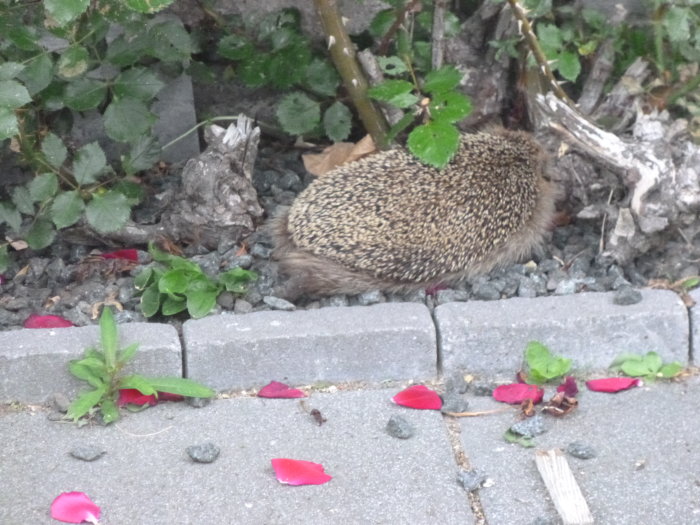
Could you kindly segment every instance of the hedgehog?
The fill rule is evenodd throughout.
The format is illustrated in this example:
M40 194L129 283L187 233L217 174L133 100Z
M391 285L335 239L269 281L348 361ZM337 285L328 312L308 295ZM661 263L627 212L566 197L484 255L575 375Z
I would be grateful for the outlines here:
M452 284L516 261L529 254L538 246L551 223L554 210L553 188L546 171L546 155L528 132L499 129L461 135L459 147L451 161L441 169L424 164L403 148L390 149L339 167L312 182L293 202L273 219L270 226L275 244L273 258L279 261L279 271L289 277L283 294L288 297L354 294L376 289L392 292L403 292L443 284Z

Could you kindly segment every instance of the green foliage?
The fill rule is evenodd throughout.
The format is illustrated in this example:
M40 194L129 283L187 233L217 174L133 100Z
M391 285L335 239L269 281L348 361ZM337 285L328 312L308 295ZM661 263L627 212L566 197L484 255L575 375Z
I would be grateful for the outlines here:
M160 311L164 316L173 315L186 310L192 318L200 318L205 316L215 307L217 297L225 290L239 295L246 292L248 284L257 278L256 273L240 268L235 268L221 274L215 280L206 275L198 265L181 257L161 252L150 244L149 251L156 263L143 271L135 279L135 286L141 293L141 309L146 317L152 317Z
M111 423L119 418L117 400L120 389L136 389L144 395L158 395L158 392L176 394L191 397L213 397L214 391L189 379L172 377L148 378L138 375L122 375L122 369L134 356L137 350L138 344L133 344L121 350L118 345L118 334L117 325L109 308L104 308L100 320L101 350L87 348L82 359L70 361L69 370L74 376L88 383L93 389L82 393L70 404L67 416L75 421L90 413L100 412L104 423Z
M533 383L540 384L556 379L563 376L569 372L571 368L571 360L561 357L552 355L549 349L539 342L533 341L528 343L525 352L525 358L529 372L528 380Z
M651 381L659 378L668 379L675 377L683 370L683 366L677 362L664 364L660 356L656 352L650 351L646 355L632 354L625 354L620 356L614 360L611 366L611 370L620 371L627 376L634 377L641 377L649 381Z
M517 444L525 448L531 448L536 447L533 438L521 435L510 429L505 432L504 436L504 440L509 443Z
M181 73L197 50L192 38L181 23L174 19L156 19L151 14L171 4L173 0L49 0L29 3L6 0L0 7L0 139L35 177L24 184L7 190L7 198L0 197L0 238L25 239L32 249L45 248L56 237L56 230L74 225L83 218L98 232L115 231L124 225L138 199L126 192L128 176L149 168L158 160L160 148L152 132L155 116L149 110L168 78ZM88 112L123 153L120 160L108 161L102 146L97 141L75 148L72 137L73 112ZM7 266L8 258L0 258L0 272ZM109 27L119 27L118 31L108 35Z

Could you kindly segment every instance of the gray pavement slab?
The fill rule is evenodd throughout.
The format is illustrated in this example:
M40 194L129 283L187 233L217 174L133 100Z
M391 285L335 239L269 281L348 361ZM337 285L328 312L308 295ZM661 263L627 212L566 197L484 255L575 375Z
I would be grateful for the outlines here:
M450 303L436 307L435 312L440 360L445 376L460 370L479 375L510 377L520 368L526 346L529 341L538 341L549 347L552 352L572 359L574 370L585 373L606 369L617 356L626 353L644 354L650 351L657 351L666 362L677 361L687 365L689 358L689 326L687 309L677 295L671 291L641 289L643 298L640 303L625 306L615 305L612 300L614 293L591 293L533 298L516 298L500 301Z
M59 392L73 398L86 384L72 377L68 370L69 361L83 357L85 349L100 346L99 326L94 326L48 329L26 329L0 332L0 402L17 401L28 403L42 402L52 393ZM133 360L125 367L125 372L136 372L148 376L182 376L182 358L179 338L176 329L170 325L151 323L131 323L119 325L120 349L132 343L139 343L139 349Z
M325 523L330 524L474 524L467 495L456 481L457 468L442 417L438 412L413 410L393 405L390 399L399 389L314 393L301 404L299 400L244 398L217 400L199 410L180 403L166 403L128 416L108 427L83 427L47 421L45 413L0 413L0 435L4 436L0 454L3 487L0 491L0 521L3 525L50 524L49 509L52 500L63 491L85 491L102 509L101 525L234 523L251 524ZM269 461L279 456L322 463L333 479L325 485L292 487L276 481ZM222 449L218 459L212 464L195 464L185 454L187 446L211 440ZM389 417L399 413L417 428L416 436L406 440L390 437L384 430ZM78 443L102 447L107 453L90 464L70 457L68 451ZM319 427L307 411L316 407L328 421Z
M549 431L535 438L536 448L527 449L504 441L502 435L517 419L512 412L460 420L461 440L472 465L485 471L494 484L478 491L489 525L531 525L538 518L549 518L560 524L557 514L535 465L534 451L555 448L565 449L573 441L583 442L597 449L598 456L588 460L566 457L597 524L606 525L654 525L661 524L688 525L700 523L700 376L677 384L657 383L614 394L583 391L578 395L580 405L575 412L562 419L546 417ZM477 410L504 406L488 398L474 398L471 409Z
M275 311L258 312L242 315L223 315L188 321L182 326L187 376L220 390L261 386L272 380L301 384L323 381L372 381L434 378L438 372L434 325L429 311L423 304L403 303L353 307L332 307L315 310L287 312Z

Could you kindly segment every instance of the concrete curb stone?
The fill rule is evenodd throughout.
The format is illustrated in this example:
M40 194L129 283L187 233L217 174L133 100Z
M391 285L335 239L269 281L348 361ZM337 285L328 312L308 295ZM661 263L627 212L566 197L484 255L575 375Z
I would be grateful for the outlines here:
M272 380L285 381L295 384L323 381L336 382L364 380L377 381L396 379L430 379L436 376L435 328L429 310L423 304L403 303L353 307L330 307L317 310L286 312L263 311L242 315L220 315L184 322L183 329L187 376L217 389L249 388L262 385Z
M68 361L82 357L85 349L100 346L99 325L83 327L47 329L26 329L0 332L0 402L19 401L27 403L42 403L51 393L59 392L73 398L86 384L74 378L67 369ZM176 329L170 325L150 323L131 323L119 325L120 349L132 343L139 343L139 349L133 361L125 368L126 372L135 372L149 376L182 376L182 361L180 343Z
M613 304L614 292L528 298L515 298L504 301L492 301L444 304L437 307L434 312L438 336L439 357L443 373L448 376L457 371L512 378L514 373L521 367L523 352L528 342L535 340L547 345L554 353L573 359L573 367L583 373L601 371L608 368L614 358L623 353L645 353L652 350L658 352L665 362L676 361L687 364L689 360L689 325L687 309L677 295L669 291L644 289L641 303L623 306Z

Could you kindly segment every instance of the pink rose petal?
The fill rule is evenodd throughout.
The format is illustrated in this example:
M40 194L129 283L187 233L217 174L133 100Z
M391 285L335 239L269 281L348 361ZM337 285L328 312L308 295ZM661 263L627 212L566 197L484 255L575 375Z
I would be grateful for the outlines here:
M25 321L23 327L32 329L41 328L58 328L75 326L73 323L62 317L55 315L45 315L31 314Z
M302 390L291 388L286 384L275 381L272 381L260 390L257 395L264 398L297 398L308 397Z
M398 405L416 409L425 409L440 410L442 407L442 400L436 392L423 385L414 385L396 394L391 400Z
M153 406L162 401L181 401L185 398L181 395L162 392L158 392L158 396L152 395L145 395L136 389L120 389L117 402L117 406L121 407L127 404L140 405L138 406L148 405Z
M308 461L283 458L271 459L271 461L277 480L282 483L292 485L316 485L323 484L331 480L331 476L325 473L324 468L321 464Z
M52 518L66 523L80 523L87 522L97 524L102 510L84 493L80 492L64 492L55 498L52 504L50 510Z
M636 378L620 377L615 377L611 378L606 378L586 381L586 385L589 390L600 392L613 393L639 386L641 384L641 380Z
M134 262L138 262L138 253L136 249L122 249L102 254L102 257L106 259L122 259L129 260Z
M557 387L557 392L564 392L566 396L571 397L575 397L579 391L576 382L575 378L572 376L567 376L564 382Z
M500 402L512 404L519 404L526 400L531 400L536 404L541 402L544 394L544 390L535 385L520 383L513 383L511 384L501 385L494 390L493 395L494 399Z

